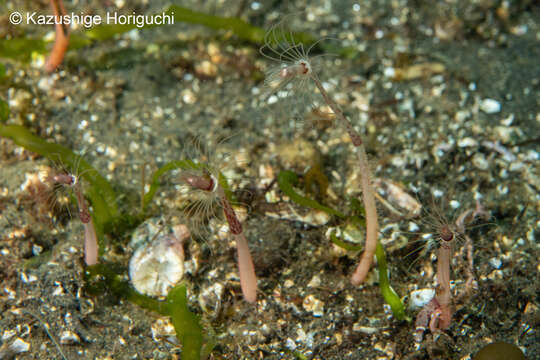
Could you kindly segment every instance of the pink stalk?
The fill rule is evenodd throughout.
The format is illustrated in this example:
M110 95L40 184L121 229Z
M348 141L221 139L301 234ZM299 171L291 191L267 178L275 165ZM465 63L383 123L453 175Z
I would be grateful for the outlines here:
M362 195L366 216L366 243L365 248L359 263L351 279L352 285L358 285L364 282L370 269L376 249L378 234L378 220L373 188L371 182L371 172L368 163L367 155L361 137L352 126L350 122L345 116L340 108L329 96L316 75L312 72L311 77L326 103L332 110L341 123L345 128L353 144L356 148L359 161L359 166L361 179Z
M256 301L257 293L257 281L253 263L247 241L243 233L235 235L235 239L237 248L238 265L242 292L244 297L248 302L253 303Z
M451 322L452 314L450 280L450 259L452 255L452 241L445 241L443 238L438 252L437 265L437 274L436 274L438 286L436 295L436 299L439 305L439 311L436 317L437 318L436 323L430 324L430 328L432 332L435 330L444 330L448 328Z
M241 223L238 219L234 210L227 199L223 189L218 183L218 187L217 191L221 201L225 216L229 225L230 232L234 235L236 242L240 283L243 295L246 301L253 303L256 301L257 291L257 281L253 263L247 241L243 232L243 228Z
M448 224L442 224L439 230L439 236L441 241L437 258L437 271L436 276L438 285L436 291L436 295L418 314L416 320L415 340L418 342L422 341L423 334L428 323L431 332L441 331L447 329L451 324L453 312L452 307L452 295L450 285L450 262L452 255L452 250L454 239L454 233ZM472 221L479 216L489 217L489 213L485 211L479 202L477 201L476 209L470 209L463 212L455 221L455 227L458 233L462 234L466 239L466 247L468 262L466 292L469 292L474 282L473 268L473 255L472 240L465 233L465 225L468 221Z
M90 216L90 221L87 223L83 223L84 227L84 237L85 235L84 247L85 261L86 265L93 265L98 263L98 246L97 237L92 219Z
M53 10L56 19L55 32L55 41L52 49L46 61L45 66L45 70L48 72L52 72L61 64L69 44L69 37L68 30L65 24L61 24L61 19L66 13L62 0L51 0L51 6Z
M450 261L452 254L452 249L454 238L454 234L451 228L446 224L442 224L439 230L440 244L437 259L437 274L436 272L437 284L436 295L418 314L416 320L415 340L418 342L422 341L423 334L429 321L429 328L432 333L445 330L450 326L452 318L452 297L450 285Z
M92 265L97 264L98 260L98 243L94 225L85 199L83 195L82 188L80 182L76 182L74 186L75 195L76 197L79 209L79 215L80 219L83 224L84 228L84 247L85 261L86 265Z

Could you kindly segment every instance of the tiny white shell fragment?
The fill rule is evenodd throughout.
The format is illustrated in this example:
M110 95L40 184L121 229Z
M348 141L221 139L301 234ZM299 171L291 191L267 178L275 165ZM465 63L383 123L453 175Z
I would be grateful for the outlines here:
M427 289L421 289L412 291L410 295L410 307L414 309L415 308L420 308L426 305L435 295L435 290L433 289L429 289L425 288Z
M316 317L320 317L323 315L324 311L324 303L318 299L313 295L309 294L303 301L303 307L306 311L310 312Z
M199 304L205 313L209 313L212 311L217 311L220 307L225 289L222 283L214 282L208 287L203 288L198 298Z
M509 167L509 171L521 171L524 167L525 169L525 164L521 162L512 162Z
M487 170L489 167L489 163L483 154L479 153L476 153L473 157L472 162L474 166L480 170Z
M63 286L60 284L55 284L55 287L52 293L53 296L60 296L65 294Z
M499 270L502 265L502 261L498 258L494 257L489 259L489 264L494 268Z
M460 202L455 200L451 200L449 203L449 205L450 205L452 209L457 209L461 206Z
M31 345L20 338L17 338L9 347L10 351L16 354L29 351Z
M308 284L307 287L319 287L321 284L321 280L319 276L318 275L314 275Z
M285 281L283 286L286 288L292 288L290 287L294 286L294 282L292 280L288 279L286 280Z
M392 67L386 67L383 72L385 77L393 78L395 76L396 72L394 68Z
M458 146L463 148L466 147L474 147L478 145L478 143L475 139L470 137L465 137L467 138L460 139L458 142Z
M71 331L63 331L60 336L60 343L64 345L68 345L81 343L80 342L80 340L79 336L75 333Z
M493 99L488 98L481 100L480 106L480 110L488 114L497 113L501 111L501 104L497 101Z
M405 211L407 216L417 217L420 214L422 206L413 196L409 195L402 185L396 182L382 178L375 178L374 184L378 191L383 193L386 200L393 206L397 206L398 210Z
M471 115L470 111L466 110L461 110L457 111L454 117L454 118L457 122L461 123L468 119Z
M420 230L419 226L415 223L413 222L409 222L408 229L408 231L412 232L416 232Z
M287 338L286 343L286 347L290 350L292 351L296 349L296 345L294 341L294 340L290 339L292 338Z
M194 104L197 100L197 99L193 91L189 89L185 89L180 94L183 101L187 104Z
M167 337L172 336L176 334L174 327L171 322L168 318L159 318L154 322L152 323L151 327L152 337L154 341L158 342Z
M378 330L377 328L373 327L362 326L357 323L356 323L354 324L353 325L353 331L358 332L365 333L363 334L371 335L377 332Z
M22 281L23 282L27 284L30 283L37 281L37 277L36 276L31 274L32 275L27 275L26 273L22 272L20 276Z
M15 336L18 333L14 330L4 330L1 337L2 342L4 342Z

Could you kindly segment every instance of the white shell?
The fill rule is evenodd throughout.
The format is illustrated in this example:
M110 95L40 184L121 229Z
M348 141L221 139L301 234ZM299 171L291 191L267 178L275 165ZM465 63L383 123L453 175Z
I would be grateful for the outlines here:
M28 352L30 348L30 343L26 342L20 338L16 338L11 344L9 348L11 350L10 351L16 354L24 352Z
M411 292L410 297L410 307L414 309L415 308L421 308L427 304L435 295L435 290L433 289L425 288L427 289L422 289L416 290Z
M159 234L149 243L142 245L136 250L129 263L129 271L130 281L137 291L143 294L151 296L166 296L169 290L174 286L182 279L184 272L184 253L182 244L182 240L171 234Z
M493 257L488 260L490 261L488 261L491 266L496 269L500 269L502 265L502 260L496 257Z
M501 111L501 104L497 101L493 99L487 98L485 100L484 98L480 104L480 110L488 114L497 113Z
M60 338L60 344L67 345L75 344L79 344L80 342L80 338L77 334L72 331L70 331L66 330L61 333Z
M318 299L313 295L309 294L303 301L303 307L306 311L310 312L316 317L321 317L324 313L324 303Z

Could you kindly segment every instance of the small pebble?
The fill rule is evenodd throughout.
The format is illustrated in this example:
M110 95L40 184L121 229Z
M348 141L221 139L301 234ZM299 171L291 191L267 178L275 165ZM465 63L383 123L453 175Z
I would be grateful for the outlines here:
M465 137L467 138L460 139L458 142L458 146L463 148L466 147L474 147L478 145L478 143L475 139L470 137Z
M476 153L473 158L472 161L473 165L477 168L481 170L487 170L489 167L489 163L486 159L484 155L480 153Z
M487 98L480 103L480 110L481 110L486 113L489 114L497 113L501 111L501 104L497 101L493 99Z
M494 258L489 259L489 263L493 268L498 269L501 267L502 263L502 261L498 258L492 257Z
M80 339L78 335L75 333L71 331L63 331L60 336L60 344L67 345L76 344L80 343Z
M293 339L289 338L287 338L286 342L286 346L289 350L294 351L296 349L296 345Z
M9 347L10 351L16 354L29 351L31 345L20 338L18 338L13 341Z
M363 334L371 335L377 332L378 330L377 328L373 327L362 326L357 323L356 323L354 324L353 325L353 331L358 332L365 333Z
M304 300L303 302L303 306L306 311L310 312L316 317L321 317L324 313L324 303L318 299L313 295L308 295Z

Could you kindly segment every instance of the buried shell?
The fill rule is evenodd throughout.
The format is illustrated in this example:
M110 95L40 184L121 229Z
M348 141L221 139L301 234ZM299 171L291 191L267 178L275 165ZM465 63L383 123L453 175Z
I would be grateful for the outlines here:
M166 296L169 290L174 286L182 279L184 272L184 257L183 242L189 235L189 231L185 225L179 225L159 231L156 226L147 223L148 229L148 234L151 240L146 242L137 239L140 234L137 230L133 236L132 243L139 244L129 263L129 273L130 281L137 291L143 294L151 296Z

